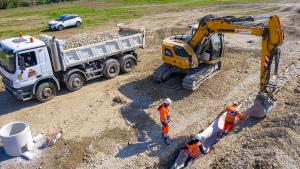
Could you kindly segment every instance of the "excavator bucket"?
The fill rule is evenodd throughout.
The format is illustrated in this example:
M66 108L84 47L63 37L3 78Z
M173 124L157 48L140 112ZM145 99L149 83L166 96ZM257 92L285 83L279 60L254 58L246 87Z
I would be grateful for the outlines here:
M248 116L257 118L261 118L265 117L268 112L271 111L275 104L275 101L270 98L270 97L260 93L258 94L256 94L256 93L252 95L245 100L244 101L241 107L239 108L243 113L244 114Z

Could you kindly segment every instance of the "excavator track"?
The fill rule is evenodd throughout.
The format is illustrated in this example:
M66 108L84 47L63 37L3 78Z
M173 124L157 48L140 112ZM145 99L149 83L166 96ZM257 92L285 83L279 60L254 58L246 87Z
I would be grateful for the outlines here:
M166 64L165 63L163 64L158 68L155 70L152 76L153 79L158 82L163 82L169 79L170 75L174 72L173 71L172 65Z
M194 91L195 90L199 88L201 84L202 83L216 73L221 67L221 63L219 61L219 63L208 65L205 64L199 65L199 67L195 69L190 71L184 78L182 82L182 84L183 88Z

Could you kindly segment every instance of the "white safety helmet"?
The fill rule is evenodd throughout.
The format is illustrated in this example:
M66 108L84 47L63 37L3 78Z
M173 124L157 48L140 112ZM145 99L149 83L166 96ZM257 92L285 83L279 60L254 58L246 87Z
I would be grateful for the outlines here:
M172 99L169 98L165 99L166 100L162 103L169 105L173 102L170 100Z

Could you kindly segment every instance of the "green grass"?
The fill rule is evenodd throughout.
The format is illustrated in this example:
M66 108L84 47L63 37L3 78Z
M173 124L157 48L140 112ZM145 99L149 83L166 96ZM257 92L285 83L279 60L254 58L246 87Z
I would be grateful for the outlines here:
M38 6L34 7L10 9L0 11L0 21L1 23L0 28L0 38L3 38L17 35L19 32L23 32L27 34L37 34L46 29L47 27L47 21L54 19L60 15L65 14L79 14L83 20L83 28L97 26L111 21L132 19L142 17L145 12L150 13L154 13L157 11L167 11L178 10L208 5L213 5L221 3L251 2L259 0L184 0L114 0L82 0L80 1ZM20 25L20 20L25 19L33 21L28 23L25 22L26 26ZM5 22L1 22L2 21L6 21L8 26L5 26ZM32 26L28 25L32 23Z

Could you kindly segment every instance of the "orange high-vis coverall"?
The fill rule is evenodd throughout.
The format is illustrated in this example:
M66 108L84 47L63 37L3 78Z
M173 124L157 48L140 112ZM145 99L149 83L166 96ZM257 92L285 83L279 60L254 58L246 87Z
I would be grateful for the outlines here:
M188 156L193 158L195 159L199 157L201 152L200 149L200 148L198 144L194 144L190 145L186 144L187 149L184 150L184 151Z
M234 127L235 117L240 117L241 115L241 113L237 111L237 108L235 106L231 105L227 106L222 112L227 112L225 119L223 130L226 132L230 132L232 131Z
M168 107L167 107L163 104L160 106L159 106L158 110L160 113L161 129L162 133L167 135L169 131L169 126L170 118L169 111Z

